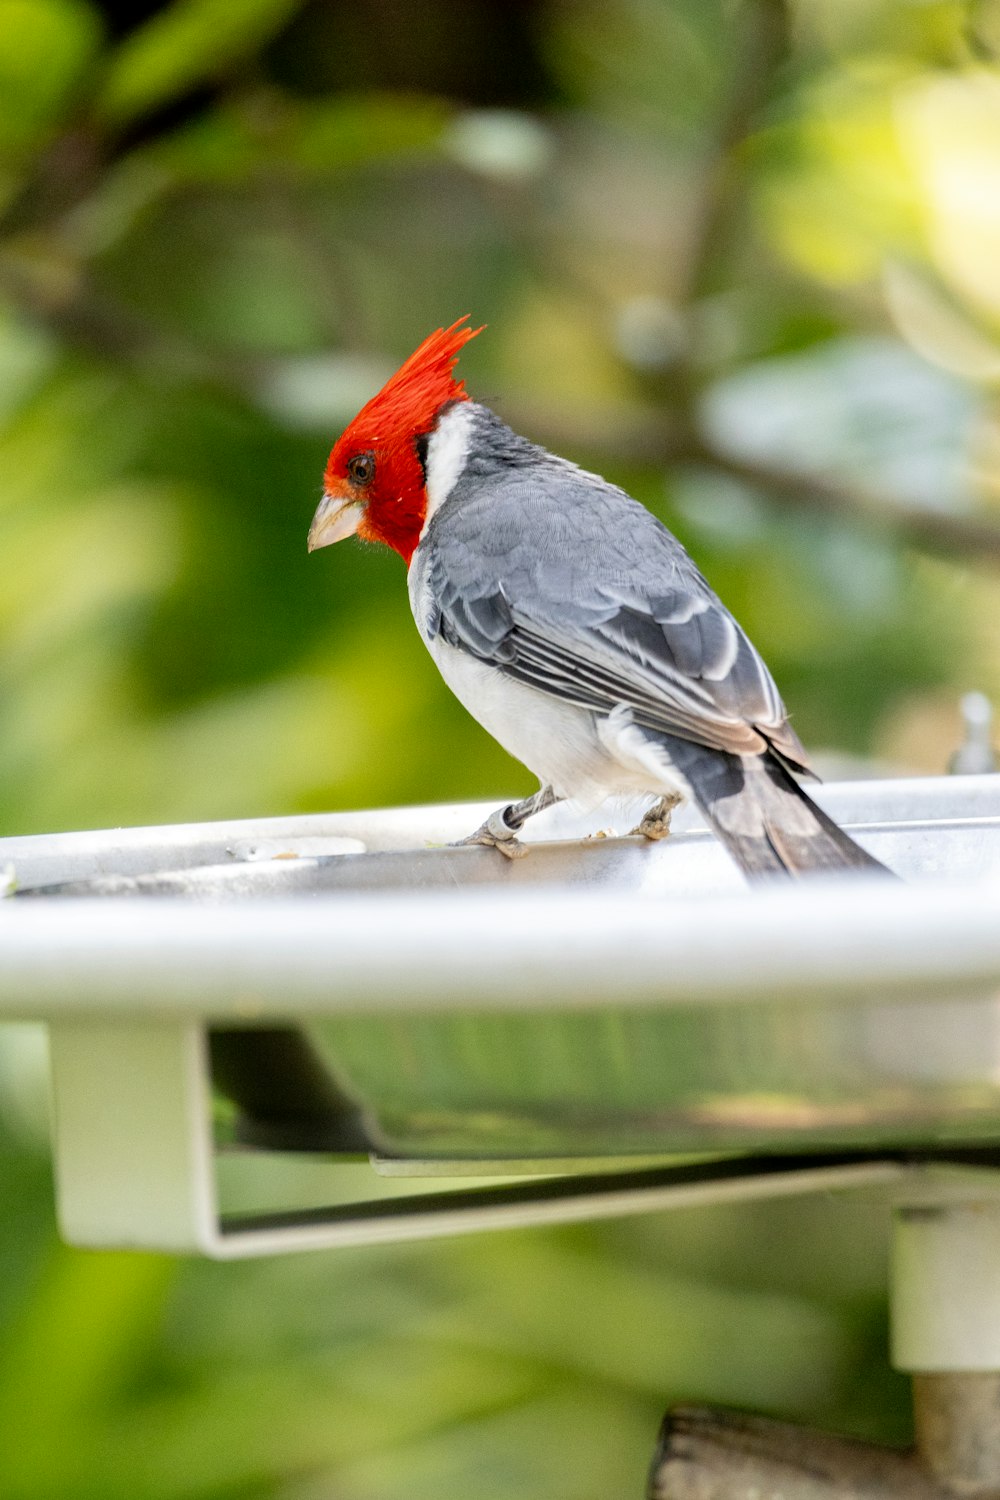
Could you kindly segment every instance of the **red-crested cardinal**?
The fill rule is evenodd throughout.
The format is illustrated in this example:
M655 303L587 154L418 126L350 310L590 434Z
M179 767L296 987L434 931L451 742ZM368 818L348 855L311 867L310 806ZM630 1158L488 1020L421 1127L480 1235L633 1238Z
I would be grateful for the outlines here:
M472 401L453 372L461 348L477 334L464 319L430 335L352 421L332 450L308 542L311 551L353 535L387 544L408 563L410 604L419 631L448 686L478 721L541 780L539 793L495 812L469 840L517 853L516 833L530 816L565 798L592 807L608 796L653 795L658 799L635 831L654 839L667 833L671 807L688 795L747 875L882 867L810 800L791 774L813 774L763 659L671 533L644 507L619 488L517 435L489 409Z

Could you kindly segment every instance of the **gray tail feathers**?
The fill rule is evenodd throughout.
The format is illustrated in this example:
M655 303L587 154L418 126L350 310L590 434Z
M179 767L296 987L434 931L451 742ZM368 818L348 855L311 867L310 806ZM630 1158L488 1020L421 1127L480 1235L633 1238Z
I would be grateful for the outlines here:
M671 738L669 751L672 762L686 778L702 814L743 871L752 879L778 873L797 875L851 869L888 872L882 864L853 841L804 791L780 762L772 754L740 757Z

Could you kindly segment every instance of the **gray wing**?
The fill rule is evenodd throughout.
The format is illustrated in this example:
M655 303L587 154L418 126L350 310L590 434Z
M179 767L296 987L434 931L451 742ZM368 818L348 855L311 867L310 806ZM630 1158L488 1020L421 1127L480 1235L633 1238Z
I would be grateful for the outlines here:
M454 495L434 519L421 548L428 613L425 630L545 692L601 713L625 704L640 725L734 754L759 754L770 746L796 767L809 768L770 673L753 645L701 576L679 542L645 508L619 490L560 461L552 461L530 480L521 473L494 476L472 493Z

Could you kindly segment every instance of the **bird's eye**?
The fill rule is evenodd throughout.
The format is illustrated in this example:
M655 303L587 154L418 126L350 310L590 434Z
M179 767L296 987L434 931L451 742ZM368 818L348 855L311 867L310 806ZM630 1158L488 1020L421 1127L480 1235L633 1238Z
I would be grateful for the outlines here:
M375 460L373 452L354 455L347 464L347 472L349 480L352 484L359 486L368 485L374 477L375 471Z

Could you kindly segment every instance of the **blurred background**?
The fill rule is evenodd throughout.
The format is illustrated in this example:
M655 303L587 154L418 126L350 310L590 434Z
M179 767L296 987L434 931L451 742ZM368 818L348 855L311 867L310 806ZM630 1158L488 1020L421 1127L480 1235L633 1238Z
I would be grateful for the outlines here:
M328 449L342 426L428 331L467 312L490 328L462 357L468 387L526 434L629 487L678 533L769 660L806 744L855 762L937 773L956 746L961 692L1000 693L1000 9L994 0L384 0L0 0L0 834L524 793L532 784L450 699L413 631L398 557L352 545L308 558L304 543ZM659 1416L672 1399L720 1400L889 1440L907 1438L907 1389L885 1362L883 1214L864 1196L660 1216L632 1222L227 1266L72 1252L55 1241L44 1120L44 1048L32 1030L0 1035L0 1495L6 1500L430 1500L639 1495Z

